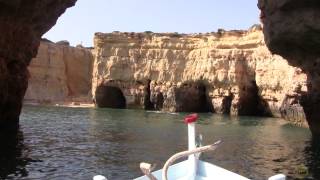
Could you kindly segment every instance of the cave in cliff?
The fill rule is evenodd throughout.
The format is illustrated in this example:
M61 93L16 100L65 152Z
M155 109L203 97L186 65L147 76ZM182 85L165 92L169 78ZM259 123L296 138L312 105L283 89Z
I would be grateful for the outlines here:
M155 110L162 110L164 102L164 98L163 93L159 92L155 93L151 96L151 101L153 106L151 107Z
M96 92L95 102L98 107L107 108L117 108L121 109L126 108L126 100L120 88L111 86L106 86L100 85L102 86L97 87Z
M207 92L206 87L203 83L197 82L193 83L187 83L178 88L176 88L174 92L175 96L175 103L176 111L179 112L208 112L212 111L212 107L211 107L207 97Z
M233 109L231 113L231 114L242 115L261 116L272 116L271 113L270 109L267 103L263 100L259 94L259 90L255 81L251 81L251 86L247 87L243 87L240 92L240 97L238 102L235 108L235 105L233 105ZM236 111L238 112L233 112Z
M213 112L221 114L244 115L270 115L280 117L289 113L280 113L280 108L292 107L282 105L284 94L296 97L301 95L294 90L299 86L304 91L307 77L298 69L288 65L287 61L279 56L271 54L264 43L262 31L259 26L255 26L247 31L223 31L216 33L198 35L188 34L182 34L178 37L170 33L135 33L129 34L124 32L102 33L96 33L94 38L97 43L95 47L97 54L93 71L95 75L93 79L108 81L113 80L123 82L114 86L121 87L127 99L127 107L137 107L152 110L157 110L173 112ZM209 39L202 48L202 38ZM180 44L186 45L184 49L180 49ZM183 40L188 39L188 44ZM173 45L168 48L168 43ZM142 52L140 48L146 48Z
M144 90L145 91L144 100L144 109L149 110L154 110L155 108L154 109L154 105L151 101L151 95L150 86L151 80L148 80Z
M224 97L222 101L222 105L221 108L215 108L215 110L217 113L224 114L230 114L231 109L232 101L234 97L232 93L231 95Z
M146 92L145 99L145 109L152 110L161 111L163 109L164 101L164 96L162 92L158 91L152 91L151 88L151 80L148 80L148 84L145 91Z

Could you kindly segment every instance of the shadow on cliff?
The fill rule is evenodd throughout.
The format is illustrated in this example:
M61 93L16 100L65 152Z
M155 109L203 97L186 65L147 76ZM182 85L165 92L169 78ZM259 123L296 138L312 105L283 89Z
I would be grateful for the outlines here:
M19 129L17 133L7 134L4 135L2 131L0 134L1 145L0 152L0 179L2 179L19 178L28 176L28 173L26 169L26 165L28 165L32 160L29 158L25 157L26 155L25 153L26 147L23 142L24 140L23 134Z

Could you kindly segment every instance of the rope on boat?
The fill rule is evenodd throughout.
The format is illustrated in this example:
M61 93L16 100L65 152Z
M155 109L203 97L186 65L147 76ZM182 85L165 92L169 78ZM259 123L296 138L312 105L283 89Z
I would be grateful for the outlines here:
M166 162L162 170L162 180L168 180L167 175L168 170L171 165L178 159L188 156L192 154L203 153L201 152L211 151L215 150L222 141L220 140L213 144L201 147L196 148L196 149L180 152L170 157Z
M153 170L155 169L156 165L152 165L148 163L142 162L140 164L140 168L143 173L151 180L157 180L157 179L152 173Z

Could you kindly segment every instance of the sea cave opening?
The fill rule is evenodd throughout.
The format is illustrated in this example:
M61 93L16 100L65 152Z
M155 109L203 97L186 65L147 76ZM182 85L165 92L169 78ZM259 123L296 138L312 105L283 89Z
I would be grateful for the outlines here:
M189 83L185 84L181 87L176 89L175 91L176 111L179 112L212 112L212 103L210 103L208 96L207 89L204 83L199 82L195 82L193 83Z
M122 109L126 108L126 100L120 88L111 86L106 86L102 85L97 87L96 92L95 102L98 107L107 108L115 108Z
M256 81L251 81L251 86L249 87L243 87L241 92L240 93L240 97L238 109L238 115L242 115L259 116L271 117L272 116L270 108L267 102L261 98L259 91L259 89L256 83Z
M223 114L230 114L231 109L232 101L234 97L233 93L232 95L231 93L230 95L223 98L222 103L222 109L219 111Z

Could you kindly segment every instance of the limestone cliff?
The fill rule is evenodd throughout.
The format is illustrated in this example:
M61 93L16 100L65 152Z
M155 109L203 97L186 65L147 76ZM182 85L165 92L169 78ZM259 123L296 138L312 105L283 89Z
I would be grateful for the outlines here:
M271 52L278 54L286 58L289 64L301 68L307 75L308 80L306 93L303 93L299 99L306 115L307 120L314 137L320 137L320 113L319 109L320 105L320 55L320 18L319 20L320 12L319 10L320 6L320 2L317 0L306 0L302 1L296 0L259 0L258 6L261 10L261 20L264 25L263 31L265 36L266 43Z
M45 41L41 41L37 57L32 60L28 68L30 73L29 85L25 97L25 102L40 103L61 103L69 101L91 101L91 80L93 57L90 50L82 47L70 47L67 42L53 43Z
M198 34L156 33L149 32L141 33L122 33L118 32L108 33L96 33L94 38L95 52L95 58L93 68L92 93L98 106L117 107L127 106L169 111L189 111L226 113L236 115L271 115L279 117L283 117L296 124L306 126L304 113L299 101L300 96L307 91L306 82L306 75L299 69L288 65L287 61L279 56L271 54L265 45L263 35L260 27L254 27L247 31L228 31L220 30L216 33ZM105 102L111 102L110 97L117 97L122 103L114 104Z
M19 125L19 117L22 105L22 101L28 84L28 74L27 67L32 58L36 56L41 36L55 24L57 19L65 10L65 9L74 5L76 0L4 0L0 0L0 32L1 36L0 41L0 117L0 133L4 134L5 138L8 134L5 132L10 131L16 132Z

